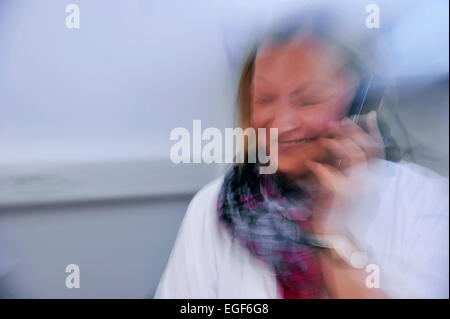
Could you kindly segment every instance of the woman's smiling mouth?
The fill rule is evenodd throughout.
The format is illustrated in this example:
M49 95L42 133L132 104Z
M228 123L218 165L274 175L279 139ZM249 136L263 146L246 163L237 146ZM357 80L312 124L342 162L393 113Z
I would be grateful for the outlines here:
M305 139L300 139L285 141L279 141L279 147L280 151L298 150L299 149L304 147L308 145L308 143L314 140L316 138L307 138Z

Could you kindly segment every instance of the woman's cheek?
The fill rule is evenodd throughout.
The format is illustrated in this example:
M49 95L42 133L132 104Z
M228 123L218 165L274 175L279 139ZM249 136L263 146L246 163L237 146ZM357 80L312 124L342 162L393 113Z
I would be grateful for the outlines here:
M311 123L310 128L314 132L313 137L320 137L325 134L326 131L335 126L339 123L340 119L340 111L335 109L331 109L324 106L323 108L319 108L320 112L315 112L317 113L311 116L310 123Z
M251 126L255 128L256 131L259 128L264 128L268 129L273 119L274 115L272 110L269 111L267 108L257 107L252 107L251 115L252 114L250 121L251 122Z

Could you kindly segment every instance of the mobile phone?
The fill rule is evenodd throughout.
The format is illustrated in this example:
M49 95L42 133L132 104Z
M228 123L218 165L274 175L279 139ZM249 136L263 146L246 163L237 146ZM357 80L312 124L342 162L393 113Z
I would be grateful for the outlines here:
M377 113L380 113L383 105L384 94L385 92L385 87L383 83L380 78L374 75L372 75L361 81L351 105L348 114L354 123L358 124L361 115L367 114L374 109Z
M374 110L379 114L382 110L385 91L385 87L381 79L373 75L372 75L367 78L363 79L360 83L354 98L350 107L348 115L353 122L359 125L359 122L361 115L365 115ZM386 146L387 141L382 133L383 142ZM341 164L341 160L339 160L337 164L337 168L340 168ZM377 123L380 128L379 116L377 116ZM361 126L363 129L365 129L365 125Z
M359 125L359 121L361 116L367 114L373 110L377 112L377 124L381 134L385 150L386 159L392 161L396 162L400 160L402 156L402 151L391 134L390 128L385 121L383 121L382 111L386 94L386 85L384 80L377 76L371 75L361 81L358 89L352 102L348 115L352 120L355 123ZM366 125L360 125L364 130Z

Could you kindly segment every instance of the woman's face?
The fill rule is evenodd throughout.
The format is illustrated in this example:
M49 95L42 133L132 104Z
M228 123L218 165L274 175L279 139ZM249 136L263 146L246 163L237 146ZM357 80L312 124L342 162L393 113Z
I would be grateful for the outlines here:
M259 49L255 59L254 74L251 89L251 125L255 128L278 128L278 141L279 145L278 170L293 177L299 177L308 172L304 164L306 160L321 161L326 161L328 155L315 139L325 133L327 129L336 124L344 117L348 110L350 98L353 96L355 80L351 73L343 70L342 63L337 54L333 54L330 49L311 39L296 39L284 44L267 44Z

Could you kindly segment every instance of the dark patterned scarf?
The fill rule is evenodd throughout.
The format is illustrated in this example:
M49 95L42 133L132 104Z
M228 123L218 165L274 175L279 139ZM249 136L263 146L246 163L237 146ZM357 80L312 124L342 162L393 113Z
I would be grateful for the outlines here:
M234 165L227 173L219 195L217 207L220 225L224 226L231 234L235 238L255 256L266 263L275 271L278 282L283 289L284 298L319 298L323 296L323 282L317 255L317 249L312 244L312 238L308 221L311 214L311 207L313 201L306 191L286 181L278 174L259 174L259 168L257 164Z

